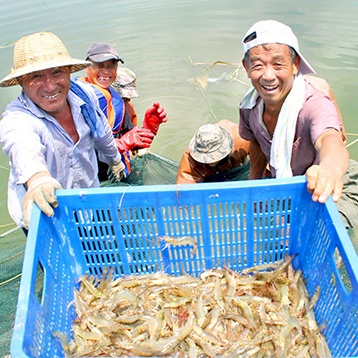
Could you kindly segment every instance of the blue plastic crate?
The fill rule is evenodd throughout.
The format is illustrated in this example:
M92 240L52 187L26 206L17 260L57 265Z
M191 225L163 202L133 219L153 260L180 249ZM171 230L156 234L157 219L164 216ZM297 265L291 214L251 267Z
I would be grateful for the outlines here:
M11 347L12 357L60 357L65 355L59 342L53 335L54 331L67 332L71 338L71 329L75 314L73 305L69 305L73 298L77 280L83 274L101 274L104 267L114 267L116 275L143 274L164 271L170 274L188 273L196 276L204 270L225 265L237 270L282 259L287 252L291 255L298 254L294 261L294 269L302 269L309 292L312 296L317 286L321 286L321 295L315 307L317 322L325 327L323 331L334 357L358 356L358 259L334 203L330 200L325 204L314 203L307 191L305 177L296 177L291 179L234 182L217 184L204 184L105 188L58 191L59 207L52 218L48 218L35 207L27 242L18 304ZM198 241L197 255L191 256L192 246L168 246L161 240L163 236L183 237L189 235ZM337 251L342 259L341 268L337 269L335 257Z

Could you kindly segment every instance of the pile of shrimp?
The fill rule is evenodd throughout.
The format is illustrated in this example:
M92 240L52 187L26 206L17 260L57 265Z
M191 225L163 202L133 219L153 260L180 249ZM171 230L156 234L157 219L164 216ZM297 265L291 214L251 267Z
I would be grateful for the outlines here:
M110 271L100 279L82 275L79 289L75 291L74 301L77 317L73 327L73 340L68 343L61 334L57 333L62 342L66 354L70 356L145 356L196 357L331 357L328 346L315 319L313 308L319 296L319 287L310 299L302 277L302 271L294 270L291 263L292 258L287 257L278 263L258 266L238 272L233 271L227 267L207 270L197 278L188 275L170 276L161 272L153 274L126 276L114 280Z

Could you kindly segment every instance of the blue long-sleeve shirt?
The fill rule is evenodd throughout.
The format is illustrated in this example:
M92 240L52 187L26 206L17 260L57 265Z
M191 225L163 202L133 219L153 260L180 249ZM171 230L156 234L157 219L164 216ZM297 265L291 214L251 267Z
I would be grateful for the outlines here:
M70 91L67 98L70 105L74 121L79 137L78 143L74 143L68 134L53 117L34 104L27 95L23 92L7 106L0 124L0 139L5 153L10 161L10 172L8 186L8 206L9 214L19 226L23 226L22 209L22 204L26 189L24 185L32 176L41 171L48 171L65 189L74 188L90 188L99 186L98 173L98 167L95 150L97 150L100 159L110 165L117 164L121 159L115 144L110 126L104 114L101 118L104 124L104 135L100 138L94 138L88 125L81 112L81 106L85 102ZM94 106L99 106L92 89L84 87Z

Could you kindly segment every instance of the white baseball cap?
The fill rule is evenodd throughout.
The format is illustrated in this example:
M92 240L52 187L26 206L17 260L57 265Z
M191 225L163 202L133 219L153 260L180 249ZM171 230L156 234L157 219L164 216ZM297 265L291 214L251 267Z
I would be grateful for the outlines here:
M259 45L273 43L285 44L293 48L299 56L301 60L300 62L299 71L301 74L316 73L315 71L305 58L302 55L299 50L299 46L297 38L290 27L279 22L274 20L264 20L255 23L247 32L243 38L242 42L243 52L244 56L250 49Z

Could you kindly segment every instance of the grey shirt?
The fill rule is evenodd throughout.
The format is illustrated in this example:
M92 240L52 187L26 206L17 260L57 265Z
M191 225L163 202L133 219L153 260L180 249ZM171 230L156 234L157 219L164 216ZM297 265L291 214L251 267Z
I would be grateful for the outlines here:
M292 149L291 164L293 175L304 175L307 169L312 165L317 163L317 152L314 145L319 136L329 129L335 129L342 132L342 125L335 107L329 97L306 81L306 97L303 105L298 115L294 140ZM239 130L241 137L247 140L257 140L269 164L272 137L268 132L262 120L262 100L259 96L253 108L249 109L240 108ZM271 168L273 177L276 177L274 168Z

